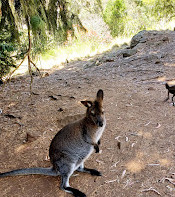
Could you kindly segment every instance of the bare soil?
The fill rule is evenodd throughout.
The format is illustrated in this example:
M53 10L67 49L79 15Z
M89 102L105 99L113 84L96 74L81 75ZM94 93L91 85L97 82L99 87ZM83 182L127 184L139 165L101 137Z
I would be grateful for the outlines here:
M83 117L86 109L81 105L80 101L86 99L93 99L100 88L104 90L104 107L107 121L107 125L102 138L101 150L100 154L93 154L85 164L88 167L95 168L103 173L103 177L94 177L87 174L77 173L69 179L71 185L85 193L90 197L155 197L160 196L167 197L171 197L175 196L175 164L174 166L175 158L175 107L172 106L171 100L164 102L167 95L167 91L163 82L168 81L170 84L175 78L175 32L167 31L161 32L152 31L143 33L142 38L132 49L127 48L119 50L114 49L91 59L87 59L66 64L63 69L55 69L44 71L49 73L42 79L35 75L32 90L34 94L30 95L30 76L24 76L16 77L4 87L0 87L0 108L2 112L0 116L0 173L14 169L28 167L46 167L50 166L48 152L50 141L61 128L68 123ZM0 179L0 197L67 197L72 195L59 190L60 178L35 175L26 176L10 177ZM129 55L125 54L131 50L137 51Z

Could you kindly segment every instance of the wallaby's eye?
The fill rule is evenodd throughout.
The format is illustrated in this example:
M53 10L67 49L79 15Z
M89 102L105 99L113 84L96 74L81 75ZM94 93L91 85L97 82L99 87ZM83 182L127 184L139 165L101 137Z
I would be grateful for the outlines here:
M95 114L95 111L93 110L92 109L91 113L94 117Z

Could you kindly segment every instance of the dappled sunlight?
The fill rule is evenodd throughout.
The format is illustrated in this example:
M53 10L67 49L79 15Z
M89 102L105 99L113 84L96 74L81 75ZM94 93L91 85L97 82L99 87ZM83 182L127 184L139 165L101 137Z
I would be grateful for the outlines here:
M127 163L126 166L127 170L128 170L133 173L137 173L144 169L145 168L145 164L141 161L137 159L135 160L133 160Z
M64 68L64 67L63 63L66 62L66 58L65 57L61 57L59 58L53 58L46 60L40 59L40 61L38 61L37 66L38 64L38 68L43 69L50 69L54 67L55 66L56 66L58 70Z
M158 82L162 82L163 84L167 83L165 82L168 81L168 84L171 85L175 85L175 79L171 79L171 80L166 77L167 76L161 76L163 77L158 77L157 80Z
M131 40L131 37L119 37L121 36L115 38L113 43L111 44L113 45L117 45L122 46L124 44L129 44Z
M65 67L64 66L62 63L61 59L50 59L48 60L40 60L36 61L36 64L39 69L50 69L54 67L56 65L57 65L57 69L61 69ZM14 75L23 74L27 73L28 71L28 62L26 59L23 64L15 71Z
M172 80L167 82L169 83L167 84L171 85L175 85L175 80Z
M164 66L169 66L170 67L175 66L175 65L174 61L170 62L166 62L165 61Z
M24 150L28 149L30 147L26 144L21 144L23 145L19 145L15 150L15 153L18 153L23 151Z
M149 166L161 166L168 167L172 165L172 163L171 159L163 158L162 157L162 156L155 152L151 153L149 153L149 155L145 152L146 153L140 152L139 152L134 159L130 160L126 165L127 170L128 170L133 173L138 173L145 169Z
M165 159L167 158L163 159L160 159L159 161L161 166L168 166L166 167L170 166L172 161L169 159Z
M166 81L166 76L161 76L163 77L159 77L158 76L157 81L162 82Z
M79 40L75 40L68 44L67 45L59 46L46 52L45 52L41 55L34 61L38 68L41 69L50 69L54 67L55 68L59 70L59 69L63 69L66 65L65 63L67 63L71 61L78 60L89 57L93 57L93 56L101 54L107 51L112 50L114 46L115 47L119 48L120 46L128 44L130 40L130 38L124 37L119 37L115 39L110 38L107 42L99 40L99 38L98 37L96 41L95 38L89 38L89 40L82 38ZM27 58L15 73L16 74L23 74L27 72L28 70L28 63Z
M142 136L147 139L151 139L152 138L152 134L149 132L140 131L137 133L141 136Z
M136 154L135 158L127 163L126 166L126 167L130 172L134 173L138 173L145 168L146 165L144 157L145 157L145 153L140 151L139 150Z

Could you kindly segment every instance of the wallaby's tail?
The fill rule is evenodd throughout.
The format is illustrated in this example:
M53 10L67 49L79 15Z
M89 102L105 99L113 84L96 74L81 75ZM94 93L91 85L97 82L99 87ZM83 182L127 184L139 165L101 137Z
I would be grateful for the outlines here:
M165 87L166 85L166 89L169 89L169 86L166 82Z
M44 175L53 176L57 176L60 174L58 173L51 167L49 168L29 168L19 169L3 173L0 173L0 177L12 176L21 175L29 175L33 174Z

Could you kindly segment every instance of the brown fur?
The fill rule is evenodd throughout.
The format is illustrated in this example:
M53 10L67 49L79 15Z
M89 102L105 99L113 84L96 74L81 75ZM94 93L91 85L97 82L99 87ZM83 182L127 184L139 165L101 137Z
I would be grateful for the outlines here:
M169 95L170 93L174 95L172 97L173 107L175 105L174 102L173 97L174 99L175 93L175 85L173 86L169 86L166 82L165 86L168 91L168 96L165 100L166 102L169 98Z
M49 153L51 164L52 162L53 167L49 168L31 168L19 169L4 173L0 173L0 177L12 176L17 175L40 174L45 175L56 176L61 175L61 189L73 194L76 197L86 197L86 195L80 191L69 186L69 179L73 172L77 170L77 171L89 173L92 175L101 176L100 172L94 169L89 169L84 167L84 163L87 159L92 153L95 148L96 153L99 152L100 139L103 132L105 128L106 122L104 115L102 104L103 100L103 91L99 90L96 97L95 101L81 101L82 104L87 107L86 116L80 120L67 125L58 132L53 139L50 145Z

